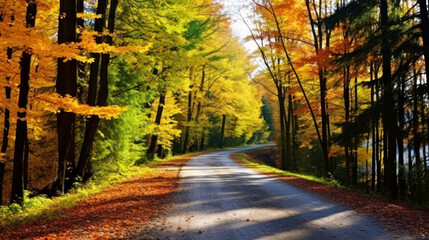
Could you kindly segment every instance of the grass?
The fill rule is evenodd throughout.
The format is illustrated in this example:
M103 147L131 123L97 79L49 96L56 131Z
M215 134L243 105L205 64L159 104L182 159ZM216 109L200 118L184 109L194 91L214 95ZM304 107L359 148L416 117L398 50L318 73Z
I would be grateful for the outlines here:
M45 195L41 195L33 197L29 197L30 192L25 192L25 196L23 206L16 204L12 204L8 206L0 206L0 231L5 228L44 218L58 218L63 216L63 210L72 207L78 202L88 197L101 192L108 187L128 180L134 177L141 176L148 174L154 171L163 171L152 167L160 164L201 154L202 153L192 153L171 157L164 159L155 159L153 161L143 165L126 168L121 168L121 170L116 172L102 173L96 174L87 182L83 184L77 184L72 190L65 194L54 198L49 198Z
M339 184L334 180L325 179L321 178L311 175L295 173L289 171L285 171L265 164L260 162L260 161L253 159L244 152L240 152L232 155L232 157L243 165L250 168L254 169L261 173L266 174L275 174L283 176L292 176L300 178L321 184L335 186L339 187Z

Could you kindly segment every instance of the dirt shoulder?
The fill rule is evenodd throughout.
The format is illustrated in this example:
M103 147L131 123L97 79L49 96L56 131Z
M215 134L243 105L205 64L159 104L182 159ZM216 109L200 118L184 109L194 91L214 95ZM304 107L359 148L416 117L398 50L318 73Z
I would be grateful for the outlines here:
M387 230L392 230L403 229L408 233L419 238L425 239L429 237L429 211L419 210L373 197L369 195L350 190L322 184L303 179L295 176L290 176L273 173L265 169L253 168L256 171L269 176L274 177L280 180L296 187L316 194L334 203L340 204L352 208L357 212L378 218L385 228ZM232 155L232 159L239 164L252 168L249 164L242 160L243 153L239 153ZM245 154L247 160L260 164L261 161L256 160Z
M0 235L0 239L124 239L139 228L150 219L158 215L160 211L165 211L170 208L172 201L171 195L177 191L179 182L179 175L181 167L185 165L193 156L189 156L171 161L162 162L153 166L153 171L143 176L135 177L116 185L109 187L100 193L92 196L84 200L69 208L61 210L59 214L64 216L56 219L51 219L47 216L36 222L32 222L10 228Z

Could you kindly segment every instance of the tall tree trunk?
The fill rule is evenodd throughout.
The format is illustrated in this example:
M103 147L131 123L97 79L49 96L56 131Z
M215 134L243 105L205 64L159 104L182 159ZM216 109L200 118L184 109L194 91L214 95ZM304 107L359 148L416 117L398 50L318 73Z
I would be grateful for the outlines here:
M91 156L90 153L92 149L96 131L97 130L100 119L98 116L91 116L87 124L84 140L82 147L81 152L78 163L78 173L80 177L84 177L87 171L87 166L90 161ZM108 94L108 68L110 61L110 54L102 54L101 58L100 71L100 81L97 100L97 106L106 106L107 102ZM115 24L116 12L118 4L118 0L111 0L109 11L108 21L108 25L107 30L113 34L115 29ZM105 41L108 45L112 45L113 41L112 37L108 34ZM106 11L105 6L101 6L100 11ZM88 101L92 100L88 95ZM100 30L103 27L97 26ZM100 25L105 23L103 21ZM95 84L95 90L97 87ZM96 85L96 79L95 82Z
M354 137L354 153L352 154L354 162L353 161L352 177L353 181L353 185L357 186L358 182L358 175L357 177L358 169L358 137L360 136L356 135ZM357 116L358 112L358 91L357 87L358 87L357 81L357 77L355 77L354 87L355 92L355 96L354 100L355 100L354 112L354 116Z
M3 160L0 164L0 205L2 205L3 195L3 182L5 171L5 167L7 159L5 152L7 151L9 139L10 121L10 110L7 108L5 108L4 123L3 134L2 141L1 152L3 155ZM6 85L5 89L6 101L10 101L11 95L11 89L9 85L10 83L10 76L6 76ZM12 49L8 47L7 52L7 58L9 61L12 57Z
M398 141L398 156L399 170L398 174L399 190L399 196L404 199L406 192L405 194L406 188L405 174L404 157L404 138L405 132L404 134L405 122L405 113L404 108L406 107L405 104L405 92L406 84L405 82L406 80L404 75L401 80L401 92L398 97L398 102L399 106L398 110L399 118L399 127L397 143Z
M413 141L415 164L415 172L416 180L415 178L416 183L415 196L417 197L417 201L420 201L421 193L420 195L422 184L422 167L420 153L421 139L419 130L420 126L420 122L419 119L420 115L419 110L419 99L417 91L418 87L417 77L417 73L414 69L413 86L413 97L414 95L413 104Z
M350 67L345 67L343 70L344 74L344 78L343 89L344 87L343 93L344 97L345 113L345 121L346 125L349 121L350 117L350 76L349 78L350 72ZM351 160L350 149L350 142L348 139L345 144L345 161L346 165L345 174L345 182L346 186L351 184L350 183L350 164Z
M58 187L61 193L65 193L65 186L67 166L67 162L74 162L75 160L74 148L75 144L74 133L74 127L76 114L62 110L57 115L58 148L59 165L58 172ZM59 19L58 42L59 44L76 42L76 26L77 22L76 13L76 0L60 0L60 13L61 17ZM56 86L57 93L58 93L62 96L69 95L73 97L77 96L77 60L71 60L64 62L65 58L60 58L58 61L58 72Z
M89 160L92 147L93 140L98 126L99 118L95 116L90 116L92 117L87 118L84 137L83 143L81 149L77 166L76 173L81 179L85 176ZM88 85L88 89L87 104L91 106L96 106L97 96L98 82L98 78L100 70L100 65L101 53L94 53L90 55L94 59L90 67L90 72ZM96 19L94 25L94 30L100 35L95 38L96 43L98 44L102 43L102 39L101 35L104 30L106 18L106 13L108 2L107 0L99 0L96 12L97 16L98 15L102 17Z
M288 113L290 125L291 125L292 137L291 141L292 139L291 154L290 158L291 160L291 164L290 169L295 170L296 170L296 144L295 123L294 110L292 96L293 95L289 94L288 99L288 107L289 113Z
M225 131L226 117L225 113L222 117L222 122L221 133L221 137L219 147L222 148L223 148L224 137Z
M382 181L381 172L381 154L380 139L381 141L380 135L379 120L379 116L380 115L376 116L376 126L375 124L376 132L376 138L375 136L376 142L376 161L377 167L376 165L377 183L377 192L381 192ZM375 71L375 75L376 87L375 92L376 102L380 101L379 100L379 86L378 71L378 67L376 67Z
M285 117L285 122L286 132L285 130L286 136L286 163L285 170L290 170L292 166L291 155L291 121L290 106L290 102L288 101L287 111L286 108L284 111L286 116ZM289 99L289 97L286 98Z
M389 35L388 33L390 24L388 18L388 9L387 0L380 0L380 14L382 34L382 42L381 51L383 59L383 79L384 93L383 122L384 127L388 135L387 144L388 142L388 155L386 159L387 161L385 172L387 176L387 185L390 191L392 200L397 198L396 162L396 132L397 130L396 121L395 104L393 96L393 84L391 76L391 53Z
M183 145L182 153L186 153L188 149L189 135L190 128L189 124L191 123L192 117L192 99L193 101L192 92L193 94L192 90L190 90L188 96L188 106L187 121L187 125L185 129L185 133Z
M429 124L426 117L425 106L424 95L425 95L423 91L420 91L420 95L419 98L421 99L420 104L420 110L422 122L421 125L422 125L421 130L422 131L421 135L423 136L427 136L426 139L422 138L421 139L421 143L423 148L422 151L422 155L423 169L426 177L429 177L427 171L427 158L426 149L428 141L427 142L429 134L424 131L429 129L424 126ZM420 82L421 86L424 86L424 79L421 75L420 78ZM428 189L427 190L429 193L429 184L427 184Z
M327 135L327 123L326 102L326 94L327 90L326 85L326 78L324 77L323 70L321 70L320 72L319 70L320 91L320 97L322 125L322 150L324 162L324 166L325 176L328 176L328 173L332 173L331 166L330 168L329 155L328 157L329 151Z
M427 5L426 0L417 0L420 10L420 19L421 21L420 26L422 33L422 35L424 50L425 67L426 73L426 79L429 79L429 21ZM427 82L427 92L429 95L429 81L425 81Z
M165 105L165 99L166 93L164 92L160 94L159 102L157 112L155 119L155 123L156 125L160 125L164 107ZM157 144L158 136L157 134L153 134L151 139L149 147L147 151L147 155L148 159L153 159L155 155L155 152Z
M18 111L18 118L16 128L16 132L13 167L12 185L11 194L11 203L23 203L24 191L24 168L25 148L27 137L27 130L26 111ZM31 63L32 55L25 50L22 55L20 66L21 67L20 78L18 107L22 109L27 109ZM30 28L35 26L35 22L37 11L37 4L33 1L27 1L26 23L26 27Z
M372 130L371 136L372 140L371 141L372 147L371 174L371 190L375 192L376 182L376 153L377 155L376 148L376 132L375 134L376 128L376 121L378 120L374 115L372 120L371 127L371 132ZM375 89L374 82L374 69L372 61L370 65L370 66L371 96L371 107L374 107L375 104L374 99L374 87Z
M205 130L203 127L203 130L201 140L200 149L198 150L203 151L204 150L205 136Z
M285 115L284 110L285 112L284 100L282 88L282 86L279 86L277 90L277 94L279 107L280 119L280 159L281 169L286 170L287 164L286 136L286 132Z

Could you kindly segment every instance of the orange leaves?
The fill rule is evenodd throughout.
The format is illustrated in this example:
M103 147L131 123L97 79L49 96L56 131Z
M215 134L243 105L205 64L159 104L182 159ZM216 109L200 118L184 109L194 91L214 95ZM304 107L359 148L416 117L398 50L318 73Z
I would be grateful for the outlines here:
M59 209L60 212L64 217L57 219L52 219L48 216L39 221L12 228L0 233L0 239L120 239L133 233L137 233L141 231L141 227L151 218L156 217L163 210L168 209L172 201L171 194L175 192L178 186L178 170L192 158L185 157L177 160L160 163L170 170L152 169L148 169L144 175L139 177L135 177L106 189L102 192L86 199L67 209Z
M300 60L298 66L303 66L307 64L313 65L317 65L317 70L325 69L329 69L333 67L331 64L331 61L334 60L332 53L330 48L322 48L324 49L319 49L318 53L314 55L312 55L305 57L300 58Z
M92 115L96 115L104 119L118 118L120 114L128 109L127 107L110 106L108 107L94 107L84 104L80 104L77 99L67 95L64 97L56 93L49 94L41 94L35 97L41 105L43 109L49 111L53 112L57 112L61 110L87 116Z

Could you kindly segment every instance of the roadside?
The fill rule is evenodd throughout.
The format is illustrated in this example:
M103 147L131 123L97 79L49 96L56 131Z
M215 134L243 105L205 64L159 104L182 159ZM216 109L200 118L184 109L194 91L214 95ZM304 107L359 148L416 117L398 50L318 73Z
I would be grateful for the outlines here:
M29 222L6 228L0 235L0 239L117 239L126 238L128 234L134 231L140 227L151 218L157 215L160 211L164 211L169 208L172 201L171 195L177 191L179 180L180 169L194 156L199 154L190 154L182 157L178 157L168 161L161 161L153 165L145 171L143 175L138 175L133 177L129 177L125 180L104 189L100 192L84 198L73 205L69 207L58 208L52 211L48 211L35 218Z
M251 168L260 173L270 176L304 190L317 194L330 201L339 204L350 207L357 212L378 218L386 230L404 229L409 233L423 239L429 237L429 212L427 211L414 209L409 207L399 205L364 194L336 187L331 183L319 178L285 172L276 168L269 166L258 160L251 157L244 152L240 152L232 155L232 159L237 163L247 167ZM258 154L251 154L254 156Z

